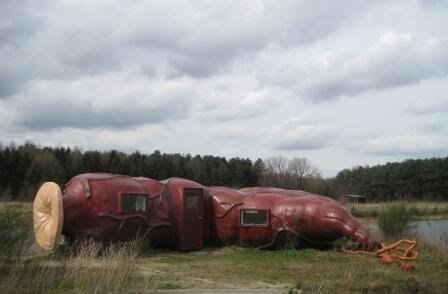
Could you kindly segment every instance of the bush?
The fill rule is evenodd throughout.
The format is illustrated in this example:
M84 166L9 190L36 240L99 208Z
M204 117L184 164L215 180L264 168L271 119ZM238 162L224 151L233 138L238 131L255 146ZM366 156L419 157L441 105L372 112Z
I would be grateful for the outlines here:
M9 258L13 256L20 257L21 252L28 237L31 227L31 223L28 219L27 215L22 210L17 208L13 206L6 206L0 209L0 260Z
M378 224L379 228L385 237L392 239L396 239L402 236L408 232L411 228L411 222L413 218L414 212L413 208L408 208L405 203L398 203L387 206L379 213L378 220Z

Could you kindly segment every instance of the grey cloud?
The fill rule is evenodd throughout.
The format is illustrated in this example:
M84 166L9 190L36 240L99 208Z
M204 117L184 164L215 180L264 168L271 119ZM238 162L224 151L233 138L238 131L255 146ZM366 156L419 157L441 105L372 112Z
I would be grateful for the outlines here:
M136 108L131 106L114 109L104 110L94 110L91 105L74 103L70 101L61 101L57 103L52 102L51 105L36 105L32 103L22 106L18 109L22 115L19 117L18 124L29 129L39 130L69 127L74 128L110 128L121 129L144 124L164 122L163 121L180 119L188 116L188 107L187 103L166 104L145 108Z
M443 133L448 134L448 125L443 119L440 121L436 121L428 123L423 124L419 124L416 128L419 132L420 133L425 134L429 133L433 133L436 131L443 135Z
M2 1L2 17L0 23L0 97L4 98L19 92L30 81L37 79L77 79L84 76L99 74L128 67L141 67L144 74L174 77L191 76L202 78L221 72L239 58L246 58L274 43L284 46L303 44L316 40L331 33L372 4L368 2L348 0L343 2L325 1L315 1L311 4L305 1L287 1L215 2L211 4L164 1L159 3L149 2L128 2L124 8L121 1L95 1L88 4L52 1L47 1L43 4L31 1ZM11 71L6 70L13 60L13 73L5 78ZM13 45L13 52L6 48Z
M424 115L431 114L448 112L448 98L442 99L431 99L427 98L425 99L421 99L409 104L405 108L405 110L416 115Z
M255 90L256 86L252 89L247 87L250 81L245 79L241 82L246 85L234 85L234 88L227 88L221 84L205 87L198 103L195 107L195 116L201 120L207 122L215 121L225 122L234 120L249 119L261 116L272 110L277 108L281 100L278 98L282 94L272 89Z
M301 119L294 117L280 125L272 127L267 133L265 137L265 142L274 150L285 150L289 151L298 150L314 150L321 149L336 145L337 132L338 126L316 122L313 123L309 122L304 123Z
M188 82L170 82L143 80L131 80L127 77L114 75L99 78L95 77L72 82L62 81L41 81L30 84L24 94L11 97L1 102L0 106L11 114L10 124L21 126L28 130L34 130L55 129L67 127L76 128L112 128L119 129L146 124L156 123L164 121L181 119L189 116L192 105L192 100L187 99L186 95L194 95L194 90ZM124 90L128 86L130 90Z
M9 72L2 71L0 68L0 99L4 98L15 93L20 84L19 79L20 81L20 77L15 76L13 72Z
M0 0L0 47L7 45L19 46L28 38L29 38L41 28L43 22L35 11L35 9L40 9L31 1L16 1Z
M115 48L114 44L100 39L100 36L90 36L82 32L72 32L72 33L65 35L55 47L55 57L64 65L76 70L79 75L84 75L100 73L118 68L119 64L117 49Z
M28 72L33 71L33 62L29 61L30 48L35 46L31 44L36 36L44 27L46 22L40 15L39 10L46 5L43 1L39 1L39 5L34 1L16 1L0 0L0 99L4 98L17 92L30 76ZM45 71L45 68L39 69Z
M193 76L197 78L204 78L210 75L211 70L215 72L220 70L224 70L224 68L219 68L220 66L224 67L224 65L217 62L225 62L226 56L223 56L224 60L217 55L215 56L204 56L200 58L191 58L191 56L181 56L177 55L175 56L169 56L168 62L172 68L172 76L182 76L186 74ZM197 61L202 60L199 62Z
M329 1L314 1L312 5L303 1L284 1L280 3L275 1L250 2L249 5L239 2L224 5L220 4L213 6L196 6L197 12L201 17L189 19L183 17L190 17L189 13L180 14L180 20L176 21L174 25L161 23L163 28L168 27L168 35L172 41L161 42L160 33L155 33L153 37L154 30L144 30L139 34L134 34L131 39L133 43L152 50L156 48L167 53L169 64L181 74L203 77L218 72L235 60L243 58L251 58L252 54L260 51L269 45L276 44L283 46L292 46L308 43L321 38L335 31L352 17L362 12L369 4L353 1L337 2ZM129 38L128 34L124 35Z
M377 43L363 56L348 58L333 56L333 59L339 59L334 63L329 63L324 70L317 70L315 79L304 85L304 91L314 101L321 101L334 99L340 96L353 96L368 91L386 89L415 84L427 79L441 77L448 75L448 40L430 40L422 42L409 35L402 35L395 33L385 33Z
M383 137L378 137L365 140L350 148L361 153L382 156L415 156L430 157L442 154L448 149L448 140L443 135L436 133L425 133L427 134L407 135L402 135Z
M285 142L281 142L277 144L275 144L273 149L276 150L284 150L288 151L301 150L316 150L331 146L329 142L326 140L322 140L322 138L317 140L315 139L308 140L306 139L302 139L292 140Z
M420 0L421 6L425 8L448 9L448 2L444 0Z

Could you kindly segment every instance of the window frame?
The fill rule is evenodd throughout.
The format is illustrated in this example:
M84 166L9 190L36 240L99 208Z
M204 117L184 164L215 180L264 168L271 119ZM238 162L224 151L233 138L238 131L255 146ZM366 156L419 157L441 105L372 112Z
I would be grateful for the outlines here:
M241 227L270 227L270 210L268 209L249 208L248 208L245 208L240 210L240 219L239 223ZM266 213L266 224L244 224L243 221L244 220L243 213L247 211L265 211Z
M119 213L126 214L143 214L147 213L148 209L148 194L143 193L129 192L118 192L118 207ZM144 210L125 210L124 206L123 205L123 201L126 196L133 196L144 197L145 199L145 205Z

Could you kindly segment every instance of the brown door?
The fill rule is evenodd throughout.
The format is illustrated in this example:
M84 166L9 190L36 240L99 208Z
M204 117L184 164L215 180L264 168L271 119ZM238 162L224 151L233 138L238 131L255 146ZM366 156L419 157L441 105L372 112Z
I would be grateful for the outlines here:
M202 196L202 189L184 189L184 193L183 218L183 225L181 245L181 250L186 250L201 249L203 246L203 229Z

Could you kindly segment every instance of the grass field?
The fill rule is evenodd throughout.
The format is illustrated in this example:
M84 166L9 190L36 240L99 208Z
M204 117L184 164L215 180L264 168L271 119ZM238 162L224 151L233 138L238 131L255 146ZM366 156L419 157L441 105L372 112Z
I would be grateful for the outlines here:
M283 289L286 294L291 289L297 288L309 293L448 293L448 260L434 250L420 249L421 255L415 263L416 271L409 273L401 271L398 266L384 266L379 259L368 256L352 255L334 251L320 251L312 249L268 251L248 248L225 247L223 248L212 248L190 253L154 251L141 256L135 256L119 250L108 255L99 256L87 254L80 256L37 257L11 265L10 274L3 276L1 290L19 292L62 293L68 291L85 292L96 291L100 293L141 292L153 292L157 289L235 289L239 288L262 289Z
M236 289L240 288L261 289L280 289L286 293L294 289L300 289L304 293L448 293L448 254L432 245L420 242L418 246L419 256L415 262L416 270L409 273L401 271L397 265L387 266L382 264L379 259L368 256L347 254L332 250L323 251L312 249L295 250L289 249L272 251L230 246L221 248L207 248L203 250L184 253L175 251L143 250L139 241L129 244L104 248L94 243L85 243L50 255L31 250L25 251L20 259L10 258L2 261L0 265L0 293L23 293L27 292L46 293L64 293L68 292L83 293L106 293L141 292L152 293L159 289ZM29 214L31 207L27 204L12 204L21 209L22 213ZM0 208L10 207L11 204L2 204ZM29 217L27 226L31 226Z
M141 259L141 270L158 272L159 288L197 289L204 288L261 288L278 287L288 289L296 287L310 293L361 293L372 292L388 293L395 292L400 293L417 291L437 293L444 293L448 292L447 267L447 260L438 260L440 258L425 251L416 263L417 269L411 273L402 272L397 266L384 266L376 258L364 256L350 255L334 251L318 251L313 249L295 250L264 251L255 249L231 247L210 250L209 254L199 256L192 254L171 252L159 253Z

